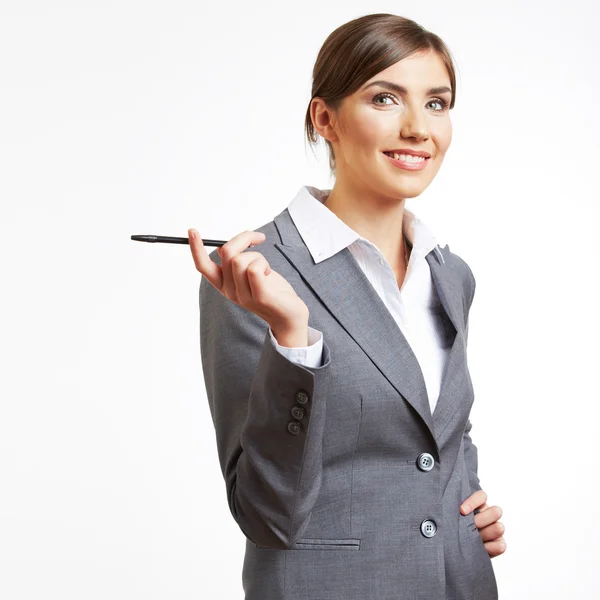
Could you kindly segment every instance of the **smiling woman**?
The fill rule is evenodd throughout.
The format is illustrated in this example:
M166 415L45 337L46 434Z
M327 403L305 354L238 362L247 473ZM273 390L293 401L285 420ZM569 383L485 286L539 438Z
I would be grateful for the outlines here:
M490 557L503 552L499 507L489 507L479 482L477 449L470 436L470 412L474 399L466 352L469 313L475 290L475 279L467 262L437 241L430 229L405 206L405 198L419 196L437 174L452 139L450 112L455 100L455 76L449 52L440 38L409 19L389 14L372 14L353 20L335 30L324 42L314 67L312 93L306 116L306 133L311 144L325 138L335 185L331 191L304 185L287 207L266 224L240 234L209 255L193 237L190 243L197 267L205 275L200 286L200 322L203 371L231 513L247 538L242 577L245 600L497 600L498 592Z

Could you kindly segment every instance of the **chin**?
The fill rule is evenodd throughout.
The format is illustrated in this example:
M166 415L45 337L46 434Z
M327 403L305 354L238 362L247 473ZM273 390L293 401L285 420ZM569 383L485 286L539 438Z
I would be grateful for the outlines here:
M412 185L400 185L396 187L403 198L412 198L420 196L427 188L430 182L422 183L424 182L420 182Z

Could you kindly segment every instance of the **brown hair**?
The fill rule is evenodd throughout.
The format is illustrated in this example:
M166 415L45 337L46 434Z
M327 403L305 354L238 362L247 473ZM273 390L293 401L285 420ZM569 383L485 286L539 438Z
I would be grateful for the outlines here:
M448 70L452 93L449 109L454 108L456 88L456 77L451 53L441 38L410 19L388 13L378 13L363 16L348 22L336 29L327 38L320 49L313 69L311 98L305 115L305 131L306 137L311 145L317 145L319 137L311 120L310 109L312 99L317 96L323 99L328 108L334 110L338 109L344 97L352 94L373 76L399 61L417 52L434 51L439 55ZM325 139L328 148L329 164L332 174L336 174L335 159L332 144Z

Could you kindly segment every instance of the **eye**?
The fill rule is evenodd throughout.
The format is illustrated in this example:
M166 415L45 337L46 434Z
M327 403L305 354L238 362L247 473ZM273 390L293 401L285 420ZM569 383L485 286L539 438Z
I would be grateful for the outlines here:
M442 108L438 111L435 112L441 112L445 110L448 106L448 102L441 98L435 98L430 102L436 102L440 104L441 104Z
M435 97L431 102L436 102L441 105L441 109L434 111L437 112L441 112L445 110L449 106L448 102L441 98ZM384 92L378 94L373 97L372 101L377 104L376 100L380 98L389 98L394 100L395 96L389 93ZM382 106L387 105L379 103Z
M388 98L393 99L394 97L392 94L388 93L380 93L375 96L374 96L372 100L374 101L379 98Z

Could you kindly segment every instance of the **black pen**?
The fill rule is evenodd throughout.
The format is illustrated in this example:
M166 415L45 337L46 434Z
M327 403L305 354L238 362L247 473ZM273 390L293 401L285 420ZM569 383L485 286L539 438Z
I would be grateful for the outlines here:
M139 241L153 243L159 242L162 243L187 244L189 245L189 238L185 237L162 236L150 235L132 235L131 239L135 241ZM222 240L202 239L203 246L220 247L228 242Z

